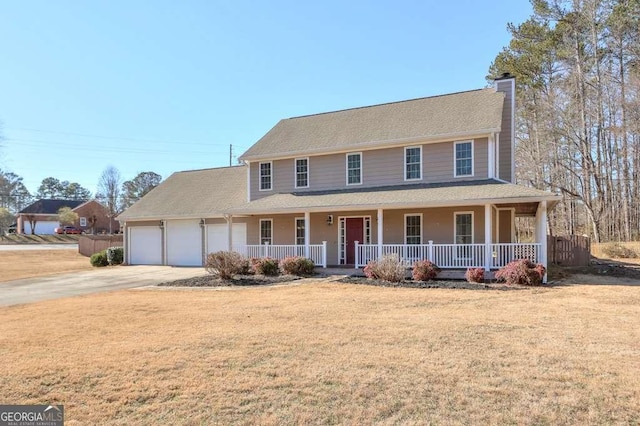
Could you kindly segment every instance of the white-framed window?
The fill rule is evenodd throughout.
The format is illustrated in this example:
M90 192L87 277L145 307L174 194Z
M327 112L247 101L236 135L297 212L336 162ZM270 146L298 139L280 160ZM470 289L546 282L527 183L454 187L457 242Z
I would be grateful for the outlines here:
M454 143L454 177L466 177L473 176L474 172L474 160L473 162L474 152L473 141L458 141Z
M309 188L309 158L299 158L295 160L295 188Z
M473 212L454 212L454 240L455 244L473 244L474 238L474 217Z
M259 167L260 191L266 191L272 189L272 169L273 165L272 162L259 162Z
M260 240L261 244L267 244L271 245L273 242L273 219L260 219Z
M305 222L304 218L295 218L295 241L296 245L305 245Z
M80 217L79 219L79 223L81 227L86 227L87 225L87 221L86 217Z
M405 244L422 244L422 214L405 214Z
M357 185L362 184L362 153L347 153L346 156L346 181L347 185Z
M414 180L422 180L422 146L415 146L413 147L405 147L404 151L405 157L404 163L405 167L405 181Z

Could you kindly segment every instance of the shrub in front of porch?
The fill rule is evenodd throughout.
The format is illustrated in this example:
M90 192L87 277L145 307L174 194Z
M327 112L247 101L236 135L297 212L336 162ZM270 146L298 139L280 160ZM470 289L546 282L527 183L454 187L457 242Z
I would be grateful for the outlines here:
M437 276L440 271L441 271L439 267L432 262L428 260L421 260L414 263L413 267L412 276L413 280L418 281L427 281L434 280Z
M376 261L370 261L365 267L363 271L366 277L372 279L378 279L391 282L400 282L404 280L405 276L405 268L402 262L397 255L386 255Z
M546 269L542 264L535 264L528 259L520 259L509 263L497 271L495 275L496 279L510 285L516 284L521 285L537 286L542 284Z
M235 275L243 274L247 270L248 263L247 259L239 253L226 251L219 251L208 254L205 264L205 268L208 273L225 280L231 279Z
M465 274L465 278L468 282L473 283L484 283L485 279L485 269L483 268L468 268Z
M303 257L297 256L290 256L286 257L280 261L280 268L283 273L290 275L302 276L306 276L313 275L315 267L314 263L311 259Z
M256 275L272 276L276 276L280 274L279 261L275 259L268 257L261 258L255 258L251 259L252 267Z

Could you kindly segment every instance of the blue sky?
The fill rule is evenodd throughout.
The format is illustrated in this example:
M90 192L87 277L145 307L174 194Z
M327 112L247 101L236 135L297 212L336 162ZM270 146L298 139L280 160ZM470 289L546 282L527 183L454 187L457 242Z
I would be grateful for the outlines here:
M211 1L0 1L0 128L4 139L0 151L0 168L21 175L32 194L47 176L78 182L94 193L100 173L110 164L119 169L124 179L131 179L140 171L155 171L165 178L176 171L229 165L229 144L238 156L282 118L485 87L488 67L499 51L509 43L508 22L521 23L532 13L528 0L432 2L424 1Z

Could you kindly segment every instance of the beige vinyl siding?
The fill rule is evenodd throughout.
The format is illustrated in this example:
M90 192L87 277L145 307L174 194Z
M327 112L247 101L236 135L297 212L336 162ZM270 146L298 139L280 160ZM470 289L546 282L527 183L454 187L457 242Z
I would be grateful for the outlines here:
M362 184L356 186L361 188L419 183L438 183L451 181L488 179L488 138L474 139L474 176L454 178L454 141L422 145L422 179L408 182L404 180L404 146L362 152L362 163L363 175ZM295 189L294 158L273 161L272 175L273 183L271 191L259 191L259 162L250 163L251 171L251 200L256 200L275 193L330 190L347 188L346 179L346 153L340 153L309 157L309 188ZM411 146L420 146L413 143Z
M484 243L484 206L426 209L394 210L388 210L384 211L384 242L388 244L404 244L404 214L422 214L422 242L426 245L430 239L436 244L454 244L454 212L473 212L474 222L474 243Z
M511 174L512 168L512 151L513 143L511 131L512 127L512 104L514 95L512 89L513 80L497 81L497 91L505 93L504 106L502 112L502 120L501 131L499 137L499 150L498 177L509 182L513 182Z

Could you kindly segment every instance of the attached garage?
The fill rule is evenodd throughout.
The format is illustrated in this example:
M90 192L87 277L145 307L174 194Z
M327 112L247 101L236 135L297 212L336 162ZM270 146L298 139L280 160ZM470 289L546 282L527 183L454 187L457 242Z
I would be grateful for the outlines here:
M157 226L133 226L128 228L130 253L129 254L129 263L133 265L160 265L163 263L162 256L162 230Z
M167 244L167 264L173 266L202 266L202 257L203 253L202 246L202 230L199 220L166 220Z
M35 234L40 235L46 235L55 234L55 228L59 227L60 225L58 221L37 221L35 224ZM26 219L24 222L24 234L32 234L31 224Z
M206 249L207 253L211 253L219 251L224 251L228 250L228 224L211 224L207 226L207 245ZM245 223L233 223L233 231L232 238L234 246L245 245L246 243L247 228Z

